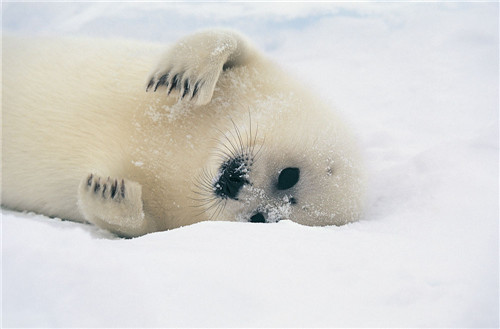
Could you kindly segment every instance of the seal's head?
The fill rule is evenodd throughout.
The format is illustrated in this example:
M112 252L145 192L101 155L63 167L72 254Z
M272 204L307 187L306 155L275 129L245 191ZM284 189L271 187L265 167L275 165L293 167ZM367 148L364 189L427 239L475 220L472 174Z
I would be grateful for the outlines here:
M258 119L252 124L252 119L248 119L238 126L233 120L231 127L221 132L216 156L214 156L209 168L200 176L198 198L204 214L212 219L233 220L255 222L276 222L285 218L306 225L340 225L357 220L361 216L363 185L359 159L352 139L344 127L334 118L319 118L305 114L298 116L296 112L284 112L263 121Z

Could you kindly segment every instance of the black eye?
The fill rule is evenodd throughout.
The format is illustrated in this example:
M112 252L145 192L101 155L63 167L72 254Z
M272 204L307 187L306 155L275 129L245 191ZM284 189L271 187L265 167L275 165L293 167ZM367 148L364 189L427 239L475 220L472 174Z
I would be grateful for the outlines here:
M223 163L219 171L219 178L214 185L214 191L216 195L224 199L228 198L232 199L237 200L237 196L240 190L244 185L249 183L246 177L247 166L243 158L240 157L235 159L231 159Z
M292 187L299 181L300 175L300 169L298 168L289 167L282 170L279 175L278 180L277 189L280 190L284 190L288 189Z

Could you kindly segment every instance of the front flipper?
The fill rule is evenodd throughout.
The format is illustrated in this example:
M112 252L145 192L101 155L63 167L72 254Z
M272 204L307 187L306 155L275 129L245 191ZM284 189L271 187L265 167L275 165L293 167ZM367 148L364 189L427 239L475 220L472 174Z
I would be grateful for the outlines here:
M142 189L139 183L123 179L102 178L94 174L90 174L81 181L78 193L78 205L84 216L87 221L121 236L128 237L132 237L142 235L148 232L148 229L143 210L142 196Z
M160 88L166 88L168 94L175 93L180 99L194 102L198 105L203 105L209 103L212 97L216 83L221 72L225 69L245 64L254 52L245 39L235 32L227 30L214 30L198 33L185 37L172 46L162 58L160 62L148 80L147 91L156 91Z

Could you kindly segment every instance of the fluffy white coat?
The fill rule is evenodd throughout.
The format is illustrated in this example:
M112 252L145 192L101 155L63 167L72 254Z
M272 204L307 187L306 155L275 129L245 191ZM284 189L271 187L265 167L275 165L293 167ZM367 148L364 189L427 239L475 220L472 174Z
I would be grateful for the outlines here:
M2 205L12 209L34 212L82 222L90 222L123 236L131 237L211 219L249 221L257 214L266 222L288 219L307 225L339 225L357 220L361 216L363 184L360 162L352 136L331 110L312 96L254 48L244 37L232 31L212 30L187 36L163 52L163 46L104 40L5 37L3 41L3 94ZM293 186L279 187L287 168L300 169L300 177L287 178Z

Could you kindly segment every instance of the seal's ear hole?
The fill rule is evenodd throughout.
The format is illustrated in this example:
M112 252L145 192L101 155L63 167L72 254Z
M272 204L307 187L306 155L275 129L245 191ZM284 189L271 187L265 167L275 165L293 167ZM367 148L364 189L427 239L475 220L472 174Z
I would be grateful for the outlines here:
M281 171L278 178L277 189L280 190L284 190L288 189L292 187L299 181L300 177L300 169L298 168L293 167L289 167L282 170Z

